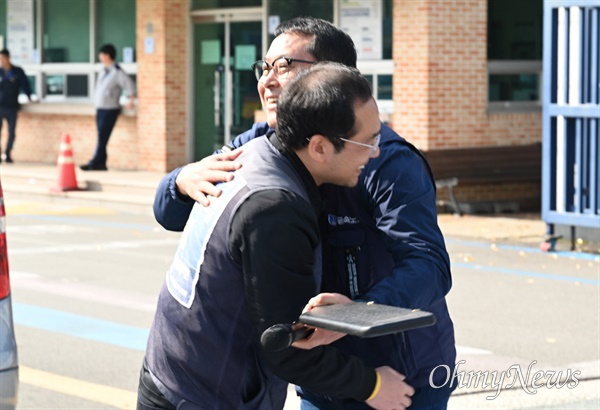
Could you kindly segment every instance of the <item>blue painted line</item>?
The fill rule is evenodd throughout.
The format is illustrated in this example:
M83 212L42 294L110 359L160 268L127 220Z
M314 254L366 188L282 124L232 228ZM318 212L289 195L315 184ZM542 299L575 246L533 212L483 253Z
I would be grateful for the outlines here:
M562 258L577 259L591 261L600 262L600 255L586 253L565 251L547 252L542 252L540 249L523 246L502 244L495 243L497 248L503 250L512 250L531 254L548 255L556 255ZM481 248L490 248L492 242L480 242L446 238L445 241L448 244L456 244L466 246Z
M477 265L466 263L459 262L451 264L453 268L461 268L485 271L489 272L528 277L561 281L567 282L589 284L599 286L600 284L600 280L560 275L556 275L544 273L525 271L510 269L489 267L487 266Z
M13 314L15 323L26 326L85 339L104 343L139 351L145 351L149 330L102 320L90 318L56 310L19 303L13 303Z
M114 222L102 221L80 218L67 217L47 215L35 215L19 214L14 217L20 217L28 219L42 220L57 223L62 223L72 225L94 226L106 228L130 229L148 231L154 231L157 227L163 230L163 228L158 225L155 226L139 224L119 223Z

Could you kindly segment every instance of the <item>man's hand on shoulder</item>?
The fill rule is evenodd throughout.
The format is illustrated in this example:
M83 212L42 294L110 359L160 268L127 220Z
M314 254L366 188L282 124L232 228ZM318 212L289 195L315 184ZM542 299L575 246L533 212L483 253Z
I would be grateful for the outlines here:
M242 164L234 160L243 152L239 149L229 152L210 156L205 158L200 161L189 164L182 168L175 180L178 192L183 195L188 196L205 206L209 206L210 202L207 196L219 197L222 191L214 185L221 182L227 182L232 180L233 176L232 172L241 168Z

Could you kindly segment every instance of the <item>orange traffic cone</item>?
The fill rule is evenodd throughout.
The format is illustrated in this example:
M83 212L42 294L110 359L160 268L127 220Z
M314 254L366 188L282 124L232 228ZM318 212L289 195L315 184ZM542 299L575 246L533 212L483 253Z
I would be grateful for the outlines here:
M61 142L59 155L57 163L59 172L58 179L58 185L50 190L54 192L60 192L78 190L78 185L76 180L75 167L72 153L70 134L64 134Z

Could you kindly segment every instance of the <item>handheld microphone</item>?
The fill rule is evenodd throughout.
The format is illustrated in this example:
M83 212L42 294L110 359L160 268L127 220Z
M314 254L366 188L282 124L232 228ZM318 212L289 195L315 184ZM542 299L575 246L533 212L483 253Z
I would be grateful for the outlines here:
M314 329L306 327L303 323L295 323L293 324L277 324L270 327L263 332L261 336L261 343L265 350L273 352L281 351L289 347L293 343L298 340L304 339L313 333Z

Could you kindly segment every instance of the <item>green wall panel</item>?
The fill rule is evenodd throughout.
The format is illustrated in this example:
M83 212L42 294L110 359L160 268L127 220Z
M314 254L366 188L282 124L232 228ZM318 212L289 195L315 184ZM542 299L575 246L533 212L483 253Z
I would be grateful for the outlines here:
M43 12L44 32L43 36L44 58L45 62L89 62L89 2L80 0L44 0L43 5Z
M3 36L4 40L4 46L6 46L6 37L7 21L7 17L6 13L7 9L7 0L0 0L0 35Z
M96 0L96 20L97 24L96 35L96 52L104 44L111 44L115 46L117 50L117 61L123 61L123 47L132 47L135 51L136 42L135 27L136 23L135 12L135 0Z

